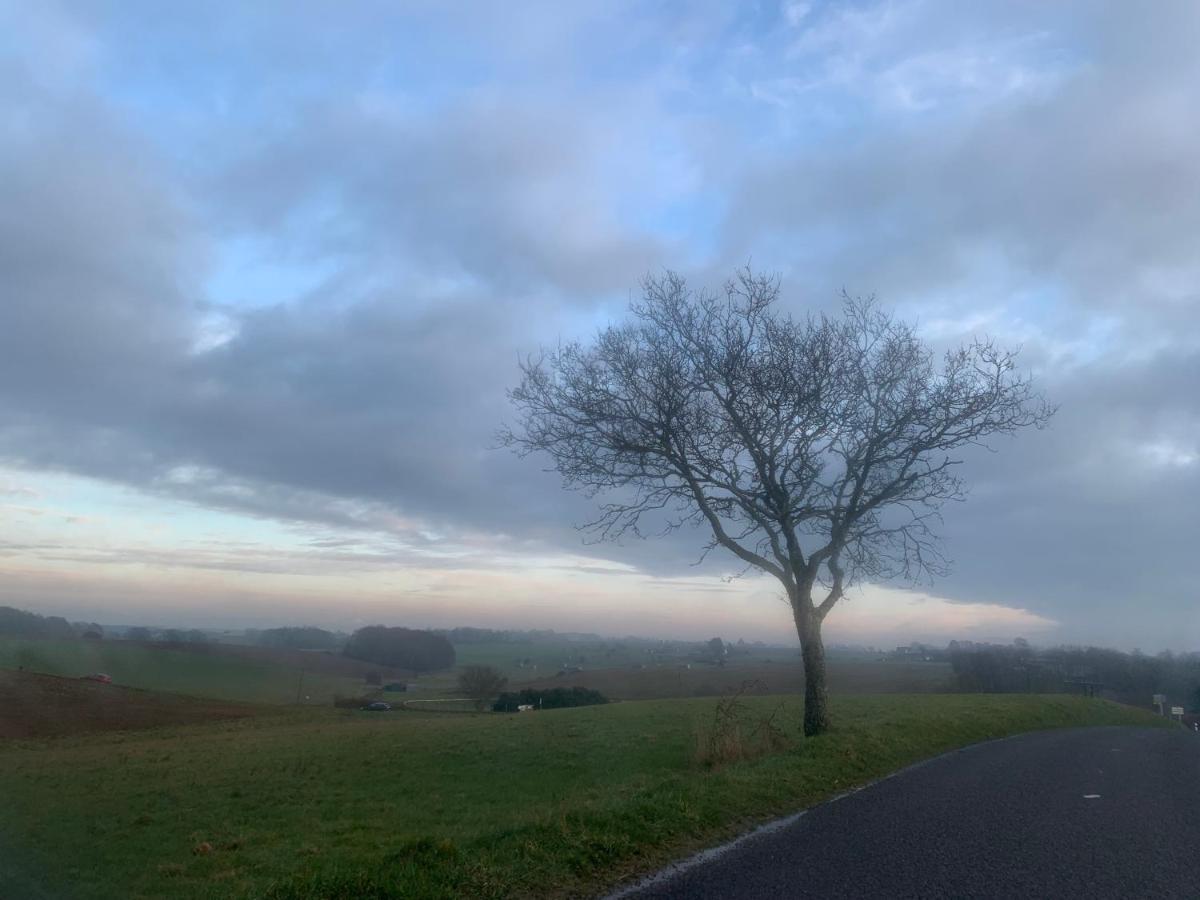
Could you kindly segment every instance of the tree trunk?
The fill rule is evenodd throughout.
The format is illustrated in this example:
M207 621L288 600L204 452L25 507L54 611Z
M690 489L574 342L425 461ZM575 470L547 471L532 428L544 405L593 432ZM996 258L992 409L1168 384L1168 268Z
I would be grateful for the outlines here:
M795 619L801 646L805 678L805 703L803 728L805 736L814 736L825 732L829 726L825 654L821 633L821 621L813 611L804 609L802 604L811 605L811 601L805 600L796 603Z

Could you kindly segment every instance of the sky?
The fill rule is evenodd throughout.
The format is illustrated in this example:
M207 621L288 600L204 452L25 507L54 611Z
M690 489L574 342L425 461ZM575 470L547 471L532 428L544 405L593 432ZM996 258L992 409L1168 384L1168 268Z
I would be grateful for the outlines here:
M826 621L827 641L871 644L961 638L1200 650L1200 54L1200 4L1179 2L552 3L190 3L0 1L0 603L96 621L215 627L283 624L532 627L638 635L794 641L778 587L714 555L697 566L701 534L597 546L576 529L594 507L539 464L496 447L522 357L620 321L644 274L676 269L697 286L717 286L744 264L780 276L783 308L797 315L836 308L839 291L876 296L940 349L986 334L1011 347L1059 411L1048 430L1024 433L965 460L970 499L946 509L942 531L952 573L929 584L860 584Z

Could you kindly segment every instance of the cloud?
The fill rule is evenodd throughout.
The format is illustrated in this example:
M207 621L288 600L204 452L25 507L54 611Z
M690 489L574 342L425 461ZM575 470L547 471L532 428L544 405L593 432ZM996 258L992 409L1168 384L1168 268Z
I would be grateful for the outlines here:
M954 602L937 596L873 587L855 593L848 598L836 619L830 619L827 639L832 642L843 639L853 642L886 645L890 642L902 643L907 640L944 641L959 639L1007 642L1018 636L1040 642L1055 634L1060 623L1024 608L999 604Z
M942 346L984 329L1017 344L1061 410L1052 428L968 460L973 499L945 512L954 575L937 589L953 599L1016 608L1113 641L1143 622L1146 644L1173 639L1200 586L1188 544L1200 463L1200 323L1197 316L1200 150L1196 6L1169 2L1150 7L908 3L768 5L752 11L701 5L676 16L571 4L498 12L429 6L346 11L334 30L309 7L228 7L192 20L145 5L142 16L43 5L10 17L13 52L0 66L0 243L0 462L101 478L154 495L247 515L386 538L407 561L454 554L459 566L573 558L583 567L629 566L664 578L710 576L729 562L694 570L697 536L589 549L571 528L593 508L536 465L491 449L520 356L611 321L645 270L673 264L710 283L747 261L782 272L790 309L830 306L839 287L880 294Z
M627 152L618 135L604 132L592 118L534 100L527 105L487 98L473 99L433 113L413 113L396 104L369 97L351 98L302 108L299 121L287 121L278 133L258 134L219 176L213 193L220 205L213 215L256 232L283 235L284 251L297 257L334 255L372 281L400 281L432 274L444 282L479 285L500 296L552 289L566 297L624 290L661 255L660 239L623 222L612 198L628 189L621 184Z

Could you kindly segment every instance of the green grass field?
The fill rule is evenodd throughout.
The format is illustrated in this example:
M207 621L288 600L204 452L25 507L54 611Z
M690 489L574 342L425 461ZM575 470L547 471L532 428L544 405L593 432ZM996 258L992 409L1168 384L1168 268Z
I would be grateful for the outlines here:
M374 668L351 660L314 654L305 661L304 654L219 645L174 649L123 641L46 640L0 637L0 668L24 667L28 671L72 677L103 671L125 686L227 700L278 705L296 703L298 687L302 704L330 705L334 695L357 696L367 691L362 677L350 674L354 667ZM458 665L492 665L501 670L515 689L526 683L549 687L577 685L594 688L613 699L637 700L720 695L749 680L761 682L771 694L797 693L803 690L802 670L794 655L777 647L735 657L723 668L693 662L688 670L677 660L644 663L644 648L617 642L493 642L457 646ZM836 693L913 693L952 689L953 676L948 664L833 657L829 661L830 689ZM416 697L454 696L457 669L419 675L395 676L416 686ZM553 676L565 662L582 663L585 671L559 679Z
M296 703L298 686L302 702L329 706L335 694L353 695L362 691L362 679L306 671L301 684L299 668L220 654L151 647L120 641L48 640L0 638L0 668L24 668L29 671L71 677L77 677L97 672L109 674L116 683L126 686L227 700L274 704Z
M695 665L688 669L672 666L649 667L644 669L618 668L589 670L575 674L536 680L530 686L543 688L580 686L598 690L611 699L640 700L722 695L736 690L745 683L755 683L761 691L777 694L801 693L804 688L803 668L798 662L785 662L750 664L736 663L722 667ZM948 692L954 690L954 678L950 664L885 660L856 660L830 659L827 666L829 689L832 693L855 694Z
M457 665L491 665L513 680L525 680L555 674L563 665L572 664L593 667L608 667L634 665L645 660L644 650L640 645L628 646L619 641L587 642L572 642L564 640L559 642L543 641L484 642L455 644ZM528 660L528 664L523 667L517 663Z
M1039 728L1094 724L1160 724L1152 715L1101 701L1061 696L886 695L834 697L835 729L807 741L796 734L798 699L760 696L749 701L751 717L766 715L782 702L793 741L784 749L712 770L696 761L697 740L713 717L712 699L636 702L518 715L367 714L313 709L288 716L165 730L0 745L0 864L0 897L43 883L51 895L86 898L217 897L340 898L578 895L596 891L772 816L796 810L927 756L976 741Z
M642 639L621 639L573 640L553 639L471 642L455 644L458 665L491 665L515 681L550 676L566 665L578 665L588 669L634 667L640 664L664 663L669 666L694 657L701 644L684 645L673 643L658 655L647 652L658 647L656 642ZM728 661L732 664L748 665L768 662L794 663L798 660L799 648L749 646L733 647Z
M795 693L803 691L803 674L797 650L780 647L739 647L722 668L699 661L695 655L656 656L645 653L651 643L613 640L596 642L566 641L488 642L455 645L458 665L489 665L501 671L514 689L527 684L541 687L582 686L596 689L613 699L638 700L721 695L750 680L761 682L770 693ZM954 677L949 663L883 659L874 654L834 654L828 659L830 691L837 693L922 693L954 690ZM440 672L415 679L426 692L454 692L454 672ZM556 677L564 665L580 665L582 672Z

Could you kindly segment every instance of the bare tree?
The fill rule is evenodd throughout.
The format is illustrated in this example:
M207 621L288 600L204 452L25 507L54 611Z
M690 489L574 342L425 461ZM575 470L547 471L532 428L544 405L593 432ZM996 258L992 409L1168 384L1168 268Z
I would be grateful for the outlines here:
M476 710L482 711L488 703L502 692L508 681L494 666L471 665L462 669L457 680L457 689L474 703Z
M703 554L718 546L781 581L802 647L806 687L804 732L813 736L829 727L821 624L854 580L915 579L942 573L945 565L934 529L943 503L965 497L954 451L1030 425L1043 426L1054 412L1015 368L1015 354L982 339L948 353L940 361L909 325L881 311L873 301L844 298L843 315L795 319L777 309L778 280L744 270L719 293L692 290L674 272L646 279L629 323L606 328L592 344L570 343L524 362L521 385L509 393L520 422L501 432L502 442L521 453L546 452L568 487L606 496L598 519L586 525L607 540L642 532L649 522L669 530L696 523L712 534Z

